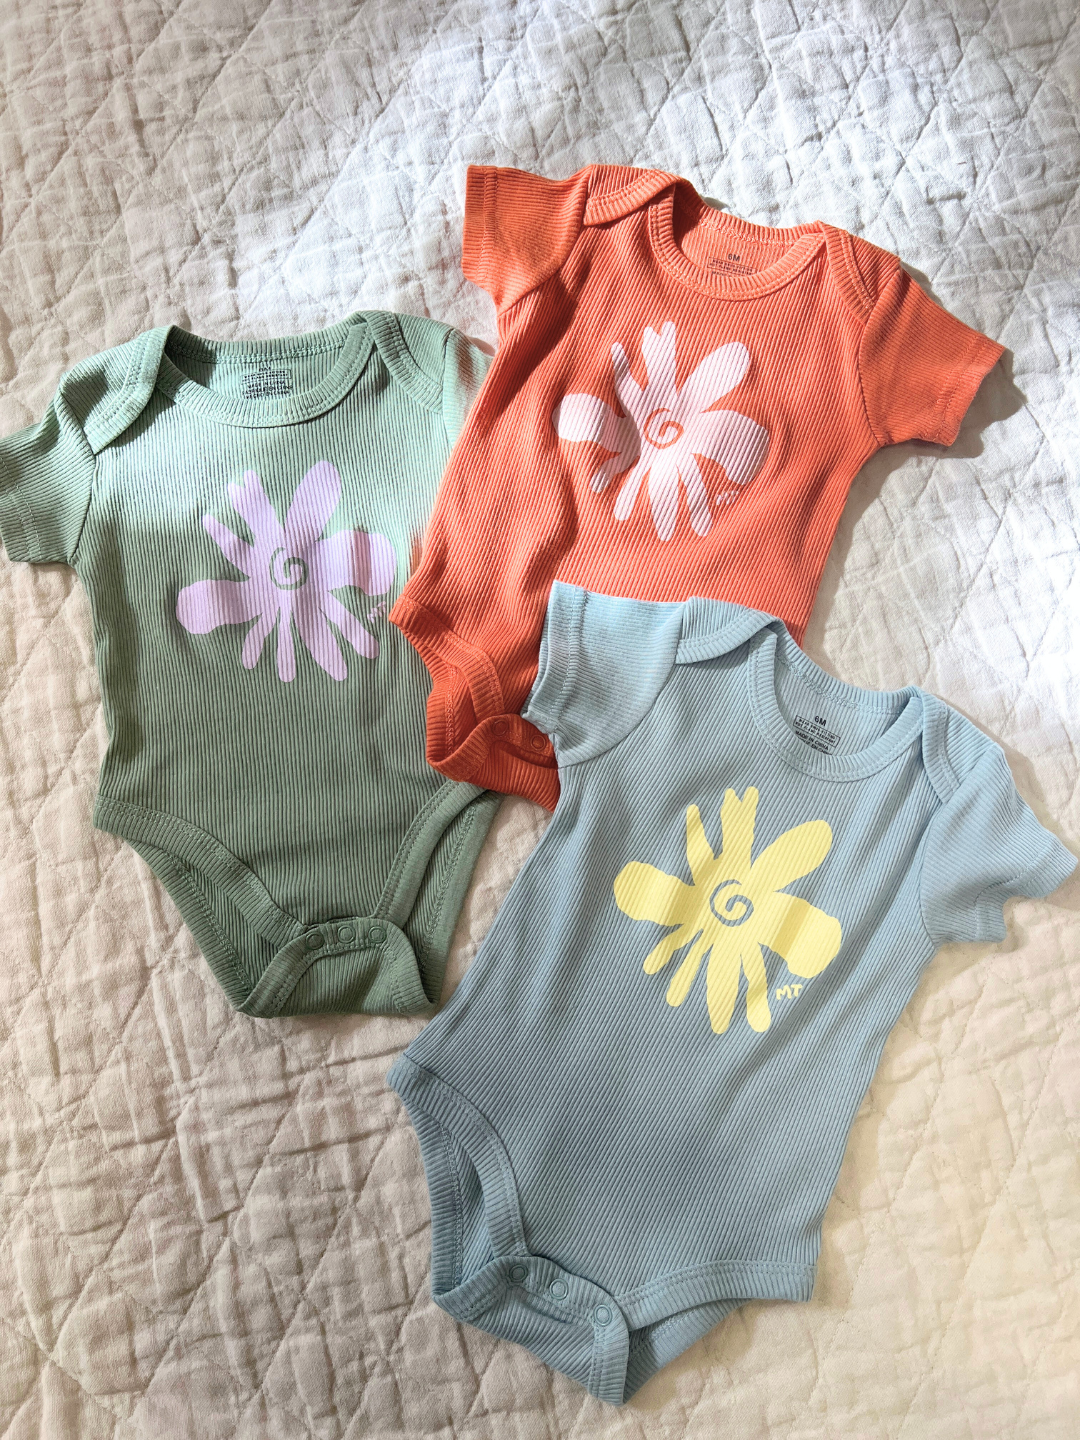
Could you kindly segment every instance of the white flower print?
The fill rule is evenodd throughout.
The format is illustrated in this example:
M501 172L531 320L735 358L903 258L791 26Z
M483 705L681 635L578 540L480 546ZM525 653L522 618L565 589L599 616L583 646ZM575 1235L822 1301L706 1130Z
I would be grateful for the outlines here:
M277 625L277 673L280 681L291 682L296 675L293 624L314 661L334 680L345 680L347 667L331 623L359 656L374 660L380 652L377 640L333 592L338 589L353 587L373 597L385 594L392 584L396 562L390 540L377 533L348 529L320 538L339 502L342 483L334 465L322 460L310 468L298 484L283 526L255 471L244 472L242 484L228 485L228 500L254 536L251 546L209 513L203 517L203 527L228 561L246 576L245 580L217 579L196 582L178 592L176 612L180 624L192 634L203 635L220 626L251 622L241 650L241 662L245 669L255 668L267 639Z
M648 380L643 389L634 378L621 344L611 346L615 389L625 415L617 415L603 400L589 393L567 394L556 407L551 418L559 437L571 442L596 444L612 453L591 477L591 489L602 492L615 476L629 470L614 504L614 518L623 522L631 514L642 482L648 475L648 491L656 533L662 542L672 537L678 513L680 481L685 489L691 525L700 537L712 528L712 513L698 459L704 457L723 466L729 487L742 487L754 477L763 462L770 441L766 428L737 411L708 408L742 381L749 364L749 352L740 342L727 343L705 357L679 390L676 378L676 325L669 320L658 333L648 327L643 331L642 350ZM728 488L716 496L716 504L731 503L739 490Z

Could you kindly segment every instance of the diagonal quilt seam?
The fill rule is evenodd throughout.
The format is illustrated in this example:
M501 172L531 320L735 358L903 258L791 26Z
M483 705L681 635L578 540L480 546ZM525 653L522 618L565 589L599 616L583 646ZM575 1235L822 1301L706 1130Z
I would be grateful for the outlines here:
M815 1382L800 1412L799 1418L807 1414L822 1385L826 1365L839 1339L844 1324L841 1318L824 1353L817 1364ZM850 1286L850 1293L854 1295L860 1276L870 1257L873 1243L881 1229L881 1222L875 1226L869 1225L862 1256ZM894 1187L887 1207L890 1211L902 1192L918 1155L921 1151L923 1139L912 1146L908 1162L898 1183ZM981 990L966 1018L961 1034L953 1048L953 1054L962 1049L975 1016L982 1002L986 990ZM927 1132L944 1087L943 1083L938 1086L922 1129L924 1139ZM949 1067L949 1056L944 1063Z
M29 649L17 664L12 667L10 681L0 692L0 709L6 704L15 686L46 636L48 636L53 626L67 608L74 595L78 582L72 571L73 578L68 582L67 591L54 612L44 618L41 628L35 636ZM56 569L66 569L70 567L57 566ZM8 566L16 563L8 561Z
M62 1131L68 1131L78 1120L83 1107L88 1103L90 1091L79 1104L76 1116L71 1120L65 1120L60 1122L51 1138L45 1152L23 1197L9 1219L3 1233L7 1235L10 1225L16 1216L22 1212L30 1195L37 1183L43 1170ZM116 1246L126 1232L127 1224L144 1193L137 1196L131 1210L118 1230L105 1255L91 1266L89 1273L84 1276L77 1295L73 1299L66 1315L57 1332L57 1341L98 1266L107 1267ZM216 1052L235 1020L234 1015L225 1026L199 1074L203 1074L212 1061ZM196 1097L196 1093L193 1081L192 1092L178 1113L173 1126L178 1126L182 1117ZM105 1067L110 1063L117 1047L123 1040L123 1031L106 1060ZM166 1142L155 1166L154 1174L168 1150L169 1142ZM136 1007L133 1007L125 1024L125 1030ZM185 1317L189 1307L186 1307L181 1318ZM72 1134L72 1139L78 1139L77 1135Z
M1031 1107L1019 1141L1016 1146L1013 1162L998 1188L994 1201L988 1208L980 1236L970 1250L962 1278L954 1290L950 1313L944 1329L939 1331L938 1342L934 1349L935 1355L941 1352L960 1306L963 1288L987 1233L993 1213L998 1207L1016 1169L1035 1115L1039 1108L1054 1062L1054 1058L1063 1036L1059 1035L1051 1048L1047 1061L1047 1067L1037 1096ZM933 1361L929 1355L922 1375L910 1398L896 1435L899 1439L916 1400L927 1382L928 1375L933 1366Z
M493 90L527 36L530 21L526 20L521 34L514 43L498 72L487 84L487 91ZM279 258L274 270L281 271L292 259L304 237L297 235ZM332 194L338 177L335 176L311 211L307 222L309 225L322 210ZM457 131L448 138L443 158L436 170L436 174L445 167L447 158L463 132L465 127L464 121ZM395 88L372 122L372 126L385 116L390 106L408 81L404 81ZM265 287L265 282L260 282L251 301L251 307L255 307ZM454 7L450 2L436 25L436 31Z
M264 154L273 136L298 105L303 91L324 61L325 56L321 53L318 59L307 72L302 81L296 83L294 94L247 161L249 167L257 164L257 157ZM203 229L199 239L172 273L169 280L174 285L185 267L203 245L208 235L212 234L217 223L223 213L236 186L242 182L239 173L226 189L214 214ZM327 40L327 48L337 43L352 23L352 16L348 21L338 27L333 36ZM268 0L264 15L271 7L275 0Z
M43 191L59 167L73 151L75 147L112 97L114 84L122 76L117 72L110 75L109 82L100 101L84 119L78 129L66 139L58 159L45 176L35 182L35 191ZM35 196L31 196L27 203L6 231L4 237L5 244L10 243L23 219L34 211ZM173 14L168 16L162 15L162 28L147 44L139 58L152 46L158 42L170 22L183 6L186 0L182 0Z
M156 175L174 147L180 140L196 117L198 112L198 109L205 97L217 82L232 56L227 56L218 72L208 81L203 91L195 108L190 115L185 117L182 122L177 128L175 133L163 152L155 160L152 173ZM124 209L121 207L114 221L105 234L97 238L94 244L88 246L88 252L87 257L75 274L68 282L68 290L74 289L95 259L104 246L124 220ZM33 351L34 346L37 342L47 330L48 322L48 309L46 309L45 315L40 326L37 331L32 333L31 342L24 353L22 358L25 362L26 357ZM265 8L253 27L247 38L250 38L250 34L254 32L267 12L273 4L275 0L268 0ZM177 16L187 0L181 0L181 4L177 6L176 10L167 18L166 24ZM13 226L5 237L5 242L10 240L15 227ZM215 217L215 221L220 214L225 202L223 201ZM65 147L65 154L69 152L70 144ZM19 221L27 212L25 209L20 216ZM88 125L93 117L90 117L86 123ZM57 163L58 166L62 161L63 157ZM160 34L155 38L160 39ZM101 106L97 107L100 111ZM87 127L84 125L83 130ZM17 220L16 225L20 222ZM102 100L102 104L106 103ZM171 278L175 279L175 275ZM82 131L78 133L81 135Z
M227 1224L226 1231L220 1243L207 1264L203 1280L193 1289L190 1301L184 1308L172 1338L154 1366L144 1386L143 1394L147 1394L166 1358L177 1344L177 1333L201 1294L206 1280L227 1244L234 1243ZM286 1105L271 1135L267 1140L262 1160L254 1170L248 1187L237 1209L242 1210L261 1172L266 1156L291 1113L308 1077L304 1076ZM200 1073L205 1074L225 1036L242 1017L236 1011L229 1020ZM193 1092L177 1118L177 1123L196 1098L193 1086Z
M252 1402L263 1389L267 1375L273 1366L306 1299L310 1287L321 1269L343 1220L357 1205L364 1193L382 1152L390 1141L393 1131L389 1129L383 1136L371 1159L368 1171L358 1189L342 1207L324 1244L318 1262L303 1283L291 1315L266 1362L261 1379L240 1416L241 1420ZM308 1079L305 1074L290 1105L295 1105ZM256 1173L256 1178L270 1157L270 1142Z
M44 1349L33 1335L25 1333L20 1326L6 1316L0 1314L0 1323L6 1326L35 1347L47 1362L65 1375L97 1406L116 1420L122 1420L126 1417L112 1406L91 1391L70 1371Z
M1065 31L1051 61L1047 67L1047 71L1056 63L1069 39L1078 19L1078 13L1074 13L1074 18ZM968 224L975 212L973 208L969 208L951 243L958 248ZM1030 120L1030 110L1046 79L1046 73L1029 99L1024 116L1025 121ZM991 6L988 10L986 22L979 33L983 34L990 23L990 19L997 7ZM991 169L990 175L987 179L991 178L996 169L1001 157L1004 153L1004 146ZM1015 313L1019 300L1019 295L1009 317L1010 321ZM1053 233L1053 238L1056 238L1057 231L1060 227L1060 220ZM1041 244L1036 251L1036 259L1042 248ZM1034 260L1028 274L1034 270ZM983 181L984 189L987 181Z

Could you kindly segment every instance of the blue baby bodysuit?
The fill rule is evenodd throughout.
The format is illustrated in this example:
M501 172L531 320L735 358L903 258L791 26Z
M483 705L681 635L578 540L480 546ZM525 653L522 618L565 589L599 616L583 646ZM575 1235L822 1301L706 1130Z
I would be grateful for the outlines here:
M1003 904L1011 895L1044 896L1065 880L1076 862L1019 798L1001 749L942 701L914 687L887 694L862 690L830 677L801 652L780 621L737 605L699 599L676 605L615 599L556 583L526 718L553 738L562 794L551 825L519 876L459 991L390 1071L420 1138L432 1202L432 1293L449 1314L523 1346L615 1405L746 1299L811 1297L823 1213L837 1177L848 1133L885 1041L937 947L948 941L1004 939Z

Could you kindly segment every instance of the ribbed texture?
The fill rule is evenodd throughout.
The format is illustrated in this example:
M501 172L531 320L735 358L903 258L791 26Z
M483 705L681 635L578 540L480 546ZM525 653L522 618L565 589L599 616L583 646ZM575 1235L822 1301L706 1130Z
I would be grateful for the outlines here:
M713 210L683 181L662 172L597 166L557 183L511 169L470 168L467 184L463 260L465 273L492 294L498 310L500 348L480 398L448 468L419 568L391 615L418 647L433 677L427 756L444 774L555 805L559 784L551 750L532 728L514 722L536 673L539 639L551 583L556 578L607 594L677 602L696 594L730 600L783 617L797 640L803 632L850 482L866 459L883 444L914 437L949 444L980 381L1002 350L934 305L886 252L820 222L774 231Z
M699 599L675 605L615 599L556 584L543 639L541 672L524 714L554 735L563 789L556 815L514 885L462 984L390 1073L417 1126L432 1194L434 1296L452 1315L519 1343L616 1404L745 1298L809 1298L822 1222L853 1119L887 1037L942 938L981 938L1008 895L1048 893L1076 864L1018 797L999 749L954 710L916 688L880 694L845 685L810 662L778 621L735 605ZM610 1327L595 1325L596 1305L612 1309Z
M498 797L433 773L425 759L424 706L430 683L420 658L384 614L408 576L450 450L486 368L486 357L446 326L414 317L366 311L322 332L277 341L212 343L167 327L78 365L64 380L43 422L0 443L0 528L12 558L73 563L90 595L103 700L110 737L94 819L134 845L166 885L233 1005L263 1017L319 1011L413 1012L437 1002L454 922Z

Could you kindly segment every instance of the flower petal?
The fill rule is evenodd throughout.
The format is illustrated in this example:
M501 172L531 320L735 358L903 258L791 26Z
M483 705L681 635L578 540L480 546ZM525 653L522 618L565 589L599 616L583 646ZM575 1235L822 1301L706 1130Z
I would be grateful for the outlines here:
M768 999L768 981L760 945L752 944L743 949L741 957L742 967L747 979L746 1009L748 1022L755 1031L762 1032L770 1028L771 1016Z
M666 996L667 1003L673 1007L679 1007L685 1000L702 962L708 956L712 942L704 931L697 937L672 977Z
M649 864L630 862L621 870L614 883L614 892L617 903L622 911L633 919L650 920L663 924L676 924L691 917L694 909L694 892L692 887Z
M566 396L555 408L551 418L560 438L570 441L596 444L613 453L611 458L602 464L592 477L590 484L594 492L602 491L615 475L630 467L638 457L640 446L638 431L632 420L618 415L602 400L590 394L577 393Z
M711 1025L714 1033L724 1033L730 1024L738 992L740 972L740 953L738 941L731 937L726 936L714 943L707 970L706 996Z
M321 668L335 680L344 681L347 675L347 668L344 657L323 613L320 602L325 598L315 588L309 585L295 595L293 600L296 623L302 640L312 657Z
M629 362L621 344L615 342L612 346L612 361L615 389L623 409L640 425L645 413L643 409L644 394L631 373Z
M842 943L842 929L839 921L799 897L776 893L758 899L753 919L755 938L783 959L792 973L807 979L819 974L835 957Z
M256 550L238 537L233 531L221 523L215 516L208 514L203 517L204 528L229 562L250 578L254 577L263 569L258 563Z
M787 831L765 849L754 862L747 878L747 887L752 890L755 904L770 892L783 889L788 884L817 868L829 853L832 841L832 830L826 821L816 820L799 825Z
M653 452L649 450L639 458L630 473L625 479L614 504L613 513L616 520L625 521L632 512L642 480L648 474Z
M690 805L686 812L686 847L687 859L695 886L703 886L708 882L715 857L705 833L698 805Z
M338 505L341 491L341 481L336 469L329 461L319 461L306 472L296 489L285 521L286 547L290 555L305 555L319 537Z
M692 528L700 536L709 533L712 525L712 517L704 481L694 456L690 453L681 455L679 463L681 480L685 490Z
M571 442L604 444L604 436L613 432L618 425L619 417L602 399L587 393L572 393L565 396L556 406L552 414L552 423L560 438ZM608 444L604 448L615 449L614 445Z
M259 614L261 608L258 587L248 581L208 580L195 583L182 589L177 596L176 615L181 625L191 634L205 634L222 625L235 624L250 620Z
M752 480L766 458L769 444L768 431L751 419L734 411L722 410L702 413L688 421L684 442L694 454L714 461L723 466L729 483L742 486Z
M602 463L590 479L590 489L595 493L599 493L606 489L615 475L626 468L621 462L622 456L614 456ZM638 452L635 448L634 457Z
M740 342L731 342L720 347L709 354L699 363L679 393L679 413L688 418L698 411L704 410L736 386L742 379L749 365L749 351Z
M280 681L290 682L295 678L296 668L291 619L291 605L284 599L279 612L280 617L277 640L277 671Z
M359 530L344 530L316 543L311 551L313 582L323 591L349 586L361 588L369 595L381 595L391 587L396 566L396 557L390 541L381 534Z
M245 669L253 669L260 658L265 640L273 629L279 615L278 607L264 609L256 622L249 629L245 637L241 654L241 663ZM286 612L285 623L289 621Z
M741 800L733 789L727 789L721 808L722 849L723 869L733 877L745 881L752 872L751 859L759 791L748 786Z
M642 352L647 372L647 389L650 409L660 406L671 408L675 405L677 396L676 371L676 326L672 321L666 321L658 333L649 327L645 328L642 340Z
M227 486L227 493L232 505L245 521L254 535L257 547L272 550L284 544L284 531L256 472L247 470L243 475L243 482L239 485L232 483Z
M666 542L674 532L678 516L679 474L675 459L670 453L654 456L649 475L648 490L655 528L659 539Z
M649 974L654 974L667 964L674 954L681 950L699 933L693 925L679 925L674 931L663 937L646 958L643 964L644 971Z
M320 597L322 610L327 619L337 626L343 636L356 652L365 658L373 659L378 657L380 648L377 640L355 616L334 595L323 593Z

